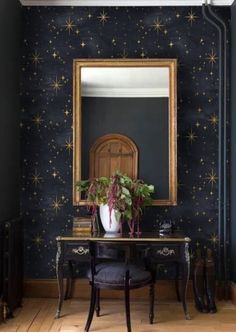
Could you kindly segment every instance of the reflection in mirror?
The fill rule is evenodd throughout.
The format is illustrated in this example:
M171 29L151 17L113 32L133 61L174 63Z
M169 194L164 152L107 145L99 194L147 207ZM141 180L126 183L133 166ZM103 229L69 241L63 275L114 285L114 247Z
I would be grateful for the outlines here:
M75 60L74 131L74 181L95 176L110 176L116 169L133 176L137 177L155 186L154 205L176 205L176 83L175 79L176 71L176 60L154 60L140 61L124 60L114 61L108 60L103 62L95 61L80 61ZM74 203L80 205L85 204L84 198L74 191Z
M169 68L159 68L155 67L143 68L137 68L134 67L130 68L81 68L81 77L82 97L98 97L115 98L113 97L123 98L127 97L132 98L154 98L169 97Z
M138 172L138 149L135 143L125 135L115 134L109 134L98 138L90 149L89 164L89 178L97 178L102 176L109 177L117 171L127 175L133 179L137 178Z

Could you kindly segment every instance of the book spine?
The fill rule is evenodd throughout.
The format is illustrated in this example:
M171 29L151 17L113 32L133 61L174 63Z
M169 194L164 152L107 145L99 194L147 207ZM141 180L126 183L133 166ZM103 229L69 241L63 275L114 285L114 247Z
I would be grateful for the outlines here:
M91 228L92 225L90 224L73 224L74 227L83 228Z

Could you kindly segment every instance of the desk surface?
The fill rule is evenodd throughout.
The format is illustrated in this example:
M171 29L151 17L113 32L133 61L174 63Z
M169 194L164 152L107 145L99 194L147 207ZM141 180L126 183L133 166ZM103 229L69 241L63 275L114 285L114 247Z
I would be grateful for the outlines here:
M118 241L122 242L126 241L143 242L189 242L192 240L188 237L185 237L183 234L179 233L172 233L171 235L167 235L163 236L158 234L154 232L150 233L146 233L144 232L140 234L131 235L127 234L110 234L106 233L84 234L79 234L71 232L62 236L59 236L55 239L58 241L79 241L77 240L86 241L102 241Z

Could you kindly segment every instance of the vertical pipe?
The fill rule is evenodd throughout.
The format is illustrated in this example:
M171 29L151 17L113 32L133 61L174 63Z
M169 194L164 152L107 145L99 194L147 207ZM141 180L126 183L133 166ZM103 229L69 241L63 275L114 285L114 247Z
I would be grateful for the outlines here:
M218 115L219 119L218 126L218 234L219 238L218 251L219 256L218 263L218 268L219 280L222 280L222 255L222 217L222 188L221 184L222 168L222 149L221 145L222 141L222 102L221 98L222 94L222 31L212 18L207 14L206 9L206 5L203 3L202 8L203 17L212 25L218 30L219 36L219 93L218 97L219 109Z
M224 236L224 263L223 261L224 269L224 279L227 281L229 277L228 274L228 240L229 232L227 218L227 30L225 22L213 11L211 6L207 6L210 13L223 27L224 38L223 39L224 66L223 73L223 130L223 214ZM224 291L227 293L227 290Z

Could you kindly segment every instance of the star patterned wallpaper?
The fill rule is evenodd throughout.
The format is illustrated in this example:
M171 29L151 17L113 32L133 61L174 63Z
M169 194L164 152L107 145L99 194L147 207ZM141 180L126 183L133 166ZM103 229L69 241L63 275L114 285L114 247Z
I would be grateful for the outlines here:
M149 207L145 212L141 226L143 230L155 231L160 221L169 220L174 222L176 228L181 229L192 238L191 255L198 248L212 247L217 255L217 197L218 176L217 172L218 120L218 37L215 29L202 19L201 7L104 7L23 7L23 30L21 76L21 150L22 160L21 209L24 221L25 247L25 277L30 278L55 278L56 236L71 230L73 216L86 213L85 208L72 207L72 158L73 154L72 133L73 100L72 91L72 70L73 58L178 58L178 205L174 207ZM230 13L229 9L221 7L218 12L225 21L229 21ZM162 267L161 273L168 276L168 267Z

